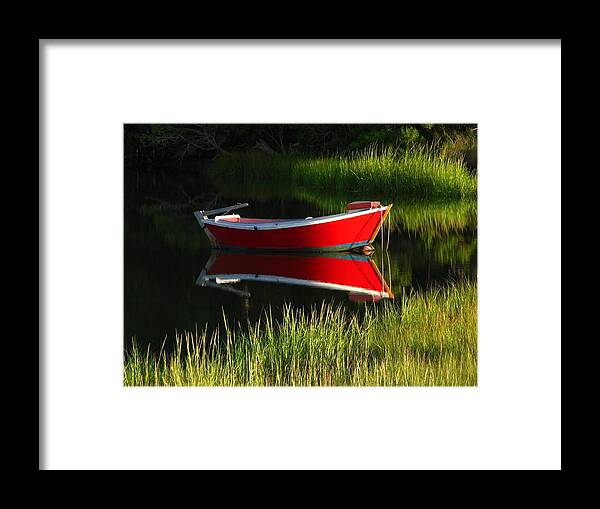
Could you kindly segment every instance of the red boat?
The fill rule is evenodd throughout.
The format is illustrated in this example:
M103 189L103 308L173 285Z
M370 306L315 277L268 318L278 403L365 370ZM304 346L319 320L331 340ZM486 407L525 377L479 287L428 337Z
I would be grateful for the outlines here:
M247 202L209 211L196 211L194 214L214 248L226 249L231 248L279 250L346 251L369 246L376 236L390 210L392 205L382 206L380 202L366 201L350 202L345 213L319 217L309 217L298 219L269 219L243 218L236 214L228 214L233 210L248 206Z
M367 256L355 254L317 254L309 255L255 252L220 252L214 251L195 284L232 291L243 296L249 296L249 294L230 285L243 281L256 281L297 285L348 292L349 300L360 301L376 301L383 298L394 298L393 294L374 262Z

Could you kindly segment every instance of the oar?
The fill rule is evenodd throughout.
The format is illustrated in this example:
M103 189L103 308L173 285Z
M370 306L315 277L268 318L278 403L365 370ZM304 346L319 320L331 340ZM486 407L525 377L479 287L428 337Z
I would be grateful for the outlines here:
M232 287L225 284L218 284L210 280L206 275L206 268L203 268L195 283L198 286L206 287L206 286L219 289L231 292L243 297L250 297L251 295L249 292ZM208 263L207 262L207 266L212 264L212 262Z
M246 297L247 298L251 296L249 292L229 286L225 284L219 284L206 280L202 285L202 286L214 288L231 292L242 297Z
M233 210L235 210L249 206L249 203L237 203L237 204L222 208L205 211L197 211L202 215L207 217L208 216L220 214L224 213L225 214Z

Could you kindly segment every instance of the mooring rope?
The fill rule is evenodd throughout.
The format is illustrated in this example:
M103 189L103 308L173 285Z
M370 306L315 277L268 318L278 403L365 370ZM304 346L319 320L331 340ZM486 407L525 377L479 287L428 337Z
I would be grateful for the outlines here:
M382 298L385 292L385 266L384 251L385 253L384 246L384 230L385 226L383 218L383 210L380 210L380 214L381 230L381 255L382 277Z
M382 283L382 297L385 292L385 271L386 261L387 259L388 270L391 278L391 268L390 261L388 253L389 246L390 236L389 213L385 216L388 224L386 225L386 221L383 220L383 210L380 210L381 236L381 263L382 271L381 269ZM387 228L387 236L385 245L384 249L384 238L385 232L383 231ZM391 288L391 282L390 285Z
M388 263L389 283L389 288L392 289L393 287L392 279L392 275L390 259L389 253L390 252L386 251L386 258ZM393 294L393 289L392 292Z
M391 227L389 223L390 223L390 219L391 213L388 213L386 218L388 223L387 234L386 251L389 247L389 244Z

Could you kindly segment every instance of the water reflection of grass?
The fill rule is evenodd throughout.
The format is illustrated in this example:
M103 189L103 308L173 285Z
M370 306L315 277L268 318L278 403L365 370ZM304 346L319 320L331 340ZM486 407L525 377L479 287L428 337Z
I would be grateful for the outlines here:
M180 215L171 210L162 208L154 204L144 204L140 209L141 214L151 220L156 231L160 233L166 245L181 252L196 252L209 247L209 243L205 236L199 234L197 221L190 218L186 221L182 221Z
M433 201L403 201L394 205L395 213L391 219L391 227L401 228L405 231L417 233L426 237L435 237L450 232L455 232L475 228L477 219L477 208L475 200L441 200Z
M454 235L439 239L427 239L425 242L428 249L432 254L433 258L439 263L469 263L476 252L477 248L477 237L466 238L460 235Z
M390 193L396 196L441 197L475 197L477 185L476 177L470 174L461 159L445 157L417 146L413 150L401 151L390 148L371 147L349 156L308 156L284 154L269 155L259 152L248 152L225 154L216 159L211 168L211 173L238 179L246 182L270 180L284 182L288 184L301 184L319 187L331 191L350 189L363 192Z
M392 304L377 311L369 311L363 319L353 316L343 309L325 305L309 315L289 307L280 322L268 317L246 331L230 328L210 336L200 333L182 333L178 335L176 352L157 355L134 348L126 353L124 384L130 386L169 385L300 385L336 385L357 386L370 385L471 386L477 384L477 291L475 282L464 282L421 294L413 293L402 302L401 314Z
M384 278L395 293L401 292L402 287L414 286L419 281L432 282L442 280L467 278L468 279L475 277L472 265L475 261L477 246L476 237L457 234L440 238L430 239L423 241L401 241L392 247L385 249L383 257L381 253L381 247L377 244L374 260Z

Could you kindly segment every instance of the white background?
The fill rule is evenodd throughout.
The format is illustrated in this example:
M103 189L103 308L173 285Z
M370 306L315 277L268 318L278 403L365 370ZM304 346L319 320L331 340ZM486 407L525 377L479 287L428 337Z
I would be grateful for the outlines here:
M70 43L47 41L41 43L42 221L45 236L41 288L45 309L42 334L43 442L41 469L379 468L421 469L560 468L561 200L560 196L561 108L560 43L451 43L447 42L347 43ZM123 310L123 123L179 122L386 122L475 122L479 124L478 280L479 284L479 386L469 388L124 388L122 380Z

